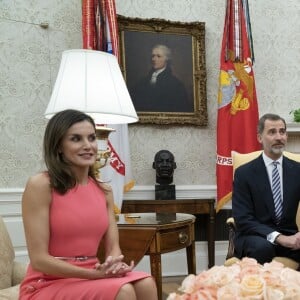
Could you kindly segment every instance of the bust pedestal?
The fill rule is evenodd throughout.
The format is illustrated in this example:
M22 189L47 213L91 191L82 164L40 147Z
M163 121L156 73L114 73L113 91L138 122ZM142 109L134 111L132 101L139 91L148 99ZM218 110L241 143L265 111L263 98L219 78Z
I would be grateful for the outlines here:
M176 195L175 186L174 184L156 184L155 187L155 200L172 200L176 199ZM166 219L166 217L171 221L176 219L176 213L156 213L156 217L158 221L159 220Z
M175 186L174 184L156 184L155 187L155 200L172 200L176 199L176 195Z

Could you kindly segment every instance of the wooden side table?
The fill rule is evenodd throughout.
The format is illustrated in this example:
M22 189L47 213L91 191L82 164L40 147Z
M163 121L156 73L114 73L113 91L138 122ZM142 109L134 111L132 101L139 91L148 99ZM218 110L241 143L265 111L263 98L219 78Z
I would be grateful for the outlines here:
M125 257L125 261L129 264L132 259L136 264L141 260L144 255L149 255L150 259L151 275L155 278L158 291L158 299L162 300L162 281L161 258L161 254L178 250L186 247L188 274L196 274L195 243L195 237L194 228L195 216L187 214L176 214L175 219L173 214L165 214L157 216L155 213L136 213L128 215L124 214L119 215L119 219L117 222L119 230L120 244L123 253Z
M177 199L175 200L123 200L122 209L122 213L143 213L147 212L168 213L176 213L199 214L203 214L208 215L206 227L207 231L208 251L208 268L212 268L215 264L215 206L215 199Z

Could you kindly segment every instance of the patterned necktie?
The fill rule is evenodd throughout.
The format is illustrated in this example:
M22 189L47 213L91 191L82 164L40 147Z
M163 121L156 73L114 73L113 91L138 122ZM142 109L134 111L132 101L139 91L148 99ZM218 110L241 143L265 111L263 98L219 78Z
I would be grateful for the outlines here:
M281 188L279 172L277 166L279 163L280 162L273 161L273 165L274 167L272 171L272 190L274 202L275 210L275 220L277 224L279 223L281 218L282 212L282 205L281 192Z

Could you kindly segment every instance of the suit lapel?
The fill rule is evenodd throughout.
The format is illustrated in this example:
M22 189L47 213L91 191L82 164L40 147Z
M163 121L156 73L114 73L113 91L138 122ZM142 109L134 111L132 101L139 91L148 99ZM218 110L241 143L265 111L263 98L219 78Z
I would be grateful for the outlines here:
M290 184L289 180L290 181L293 175L291 175L291 171L293 167L293 166L289 160L284 157L283 156L282 171L282 175L283 193L283 210L285 211L287 204L285 200L285 199L289 199L289 193L290 189L289 188Z
M255 158L254 170L255 174L254 175L258 180L258 188L261 194L261 201L264 201L269 212L272 214L274 213L274 203L272 191L271 186L266 168L261 154L256 160Z

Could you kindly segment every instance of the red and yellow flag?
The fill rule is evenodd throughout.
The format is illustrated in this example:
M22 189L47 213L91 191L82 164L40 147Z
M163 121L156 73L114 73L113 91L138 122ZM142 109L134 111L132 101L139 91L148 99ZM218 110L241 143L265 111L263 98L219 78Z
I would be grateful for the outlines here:
M233 150L242 153L252 152L261 148L257 140L258 106L257 102L253 66L253 62L254 58L252 44L250 19L249 15L248 0L227 0L225 23L221 50L218 99L217 140L217 159L216 164L217 186L217 202L216 211L218 212L231 198L233 175L231 152Z

